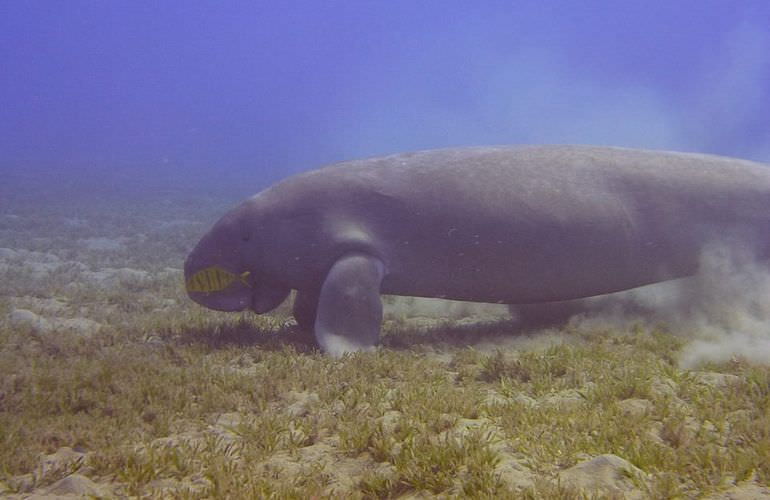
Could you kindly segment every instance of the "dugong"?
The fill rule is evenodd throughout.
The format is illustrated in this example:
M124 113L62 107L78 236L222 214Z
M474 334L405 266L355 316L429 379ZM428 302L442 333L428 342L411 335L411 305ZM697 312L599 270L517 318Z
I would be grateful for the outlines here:
M290 177L248 199L224 215L198 243L185 262L186 291L195 302L216 310L267 312L281 304L293 289L297 291L293 312L299 325L313 330L320 347L332 355L372 348L378 342L382 311L380 293L512 304L535 304L584 298L692 275L697 271L699 255L706 245L725 240L748 247L759 258L767 258L770 250L770 168L764 164L710 155L603 147L565 145L478 147L421 151L340 163Z

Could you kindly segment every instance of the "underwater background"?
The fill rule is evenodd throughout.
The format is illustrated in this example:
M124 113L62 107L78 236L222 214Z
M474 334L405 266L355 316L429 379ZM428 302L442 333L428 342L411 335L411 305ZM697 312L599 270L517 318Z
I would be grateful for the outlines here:
M413 150L465 145L551 143L595 144L705 152L763 161L770 160L768 129L770 78L770 5L762 1L598 2L538 1L450 1L128 2L4 2L0 6L0 110L0 166L11 196L37 175L50 179L48 188L71 187L84 195L158 188L178 190L230 188L237 194L250 195L288 175L336 161ZM93 186L102 180L113 188Z
M380 1L126 2L5 0L0 2L0 497L21 498L31 494L169 498L465 498L576 498L583 494L636 498L770 498L770 272L715 264L712 295L684 320L678 310L653 323L616 315L577 319L561 329L521 332L502 306L387 298L382 350L335 360L319 354L298 335L287 304L268 316L207 311L185 297L181 269L185 257L201 235L230 207L287 176L339 161L421 149L492 144L593 144L710 153L770 163L770 3L763 1Z

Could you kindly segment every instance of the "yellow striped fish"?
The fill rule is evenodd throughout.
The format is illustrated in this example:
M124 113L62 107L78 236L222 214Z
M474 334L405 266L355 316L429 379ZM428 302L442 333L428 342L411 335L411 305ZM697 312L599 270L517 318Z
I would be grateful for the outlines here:
M221 291L225 289L237 280L241 282L246 286L250 286L247 280L250 273L249 270L239 274L232 273L216 266L200 270L191 276L186 283L186 289L191 292L209 293Z

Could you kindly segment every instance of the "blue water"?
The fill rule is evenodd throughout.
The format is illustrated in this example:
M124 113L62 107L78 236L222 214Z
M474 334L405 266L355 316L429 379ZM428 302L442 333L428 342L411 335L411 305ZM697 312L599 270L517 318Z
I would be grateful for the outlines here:
M46 204L63 196L78 200L124 195L130 199L156 199L176 193L224 193L234 201L291 174L331 162L400 151L462 145L536 143L583 143L698 151L770 162L770 3L763 1L594 2L552 1L388 1L100 2L73 0L65 2L0 1L0 207L26 196Z

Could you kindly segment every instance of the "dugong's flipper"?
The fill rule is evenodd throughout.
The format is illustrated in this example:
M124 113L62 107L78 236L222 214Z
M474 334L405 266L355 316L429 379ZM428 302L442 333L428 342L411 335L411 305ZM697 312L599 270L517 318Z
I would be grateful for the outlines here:
M302 290L297 292L294 300L293 309L293 315L298 325L301 329L309 331L312 330L316 317L319 297L319 293L316 288L315 292Z
M334 356L340 356L345 353L371 349L378 341L383 312L380 294L380 285L384 275L384 265L379 259L360 253L351 253L343 256L333 264L323 283L318 303L315 331L316 339L323 350Z

